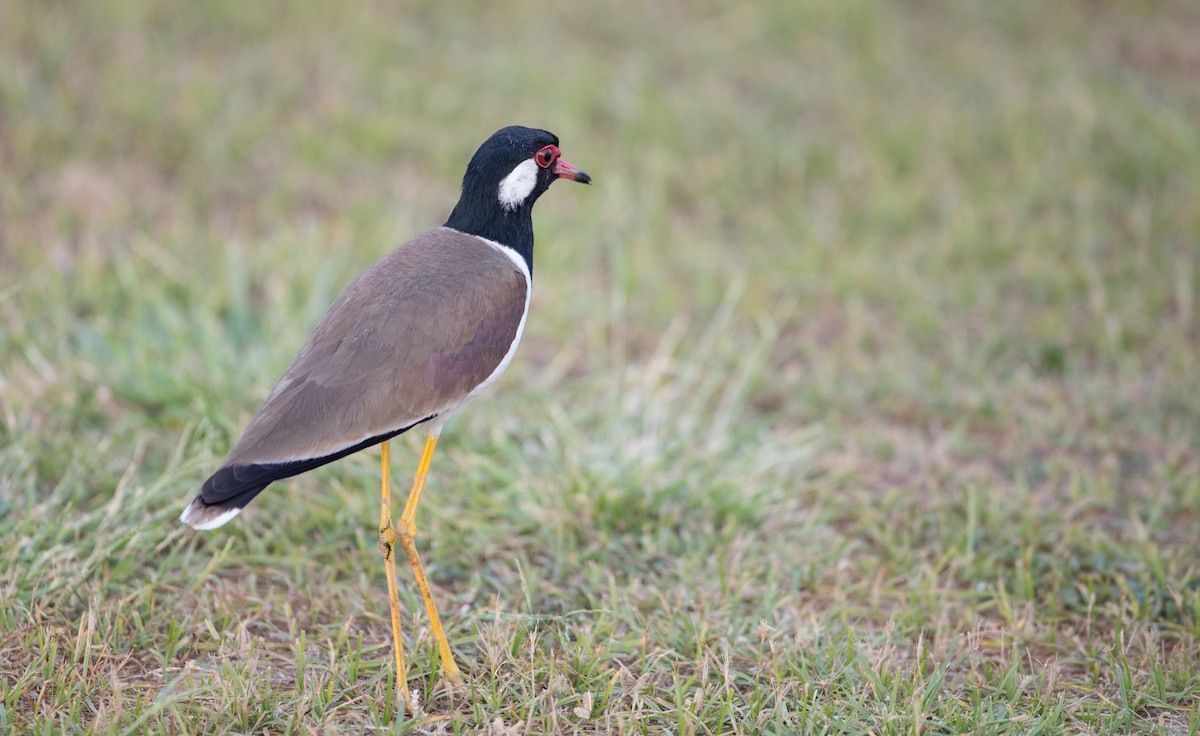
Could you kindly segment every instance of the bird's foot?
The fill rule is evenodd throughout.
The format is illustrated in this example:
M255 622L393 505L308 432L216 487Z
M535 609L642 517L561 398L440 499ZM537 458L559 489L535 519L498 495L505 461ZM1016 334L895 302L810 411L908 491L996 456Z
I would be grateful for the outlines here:
M443 659L441 662L441 673L443 678L454 685L461 685L464 681L460 670L452 658L450 659Z

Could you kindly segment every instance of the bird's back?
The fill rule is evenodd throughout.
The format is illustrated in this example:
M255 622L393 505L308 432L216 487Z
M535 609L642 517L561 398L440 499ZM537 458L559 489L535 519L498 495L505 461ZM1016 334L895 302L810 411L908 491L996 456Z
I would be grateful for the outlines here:
M530 279L519 258L491 242L447 228L439 228L418 237L389 253L362 273L339 296L252 420L218 471L204 485L200 497L207 505L239 500L239 508L271 482L325 464L457 408L501 369L515 347L527 313Z

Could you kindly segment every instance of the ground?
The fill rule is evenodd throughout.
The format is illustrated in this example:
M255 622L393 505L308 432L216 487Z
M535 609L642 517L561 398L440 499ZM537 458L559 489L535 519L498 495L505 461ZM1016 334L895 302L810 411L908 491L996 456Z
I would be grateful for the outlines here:
M0 4L0 732L745 734L1200 733L1200 192L1200 10L1193 2L1014 2L504 3L34 3ZM410 680L421 706L409 719L397 711L384 574L376 536L379 466L374 450L270 488L233 524L201 534L176 521L343 284L389 248L445 220L472 150L496 128L515 123L551 128L594 187L557 185L538 203L535 301L520 352L502 382L448 425L419 515L419 541L466 684L441 683L421 601L402 574ZM417 461L420 437L404 437L393 447L394 482L403 488Z

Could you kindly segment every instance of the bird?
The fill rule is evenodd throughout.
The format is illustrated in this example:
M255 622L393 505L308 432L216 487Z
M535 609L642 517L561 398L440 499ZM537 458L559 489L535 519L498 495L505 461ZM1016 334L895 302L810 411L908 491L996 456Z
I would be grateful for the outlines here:
M415 543L415 516L441 430L449 418L500 376L510 364L525 327L531 299L534 237L531 208L558 178L590 185L591 177L562 158L558 136L541 129L510 125L495 132L474 152L462 180L461 195L444 224L395 248L356 277L332 304L228 454L180 516L181 522L199 531L213 530L227 523L269 485L377 445L381 448L381 507L379 537L387 579L398 689L409 711L413 710L407 685L394 554L398 545L407 558L425 605L439 653L443 678L461 683L461 675L446 638ZM417 427L425 430L425 442L408 496L398 520L393 522L389 440Z

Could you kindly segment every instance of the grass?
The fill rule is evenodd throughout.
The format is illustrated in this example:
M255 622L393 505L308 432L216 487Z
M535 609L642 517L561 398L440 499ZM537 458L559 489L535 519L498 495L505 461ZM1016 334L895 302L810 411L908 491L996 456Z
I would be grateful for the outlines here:
M0 16L0 730L24 733L876 733L1200 733L1200 307L1199 15L1189 2L632 4L341 5L213 2L170 7L138 0L82 4L4 3ZM595 187L558 186L539 204L536 296L521 352L497 390L456 418L442 440L421 513L421 545L466 685L441 684L420 598L404 588L411 682L422 708L408 720L396 710L385 587L375 533L378 456L369 452L272 488L228 528L197 535L175 521L342 285L383 252L445 218L470 152L493 129L515 122L552 128ZM411 472L419 449L410 437L393 452L397 484Z

